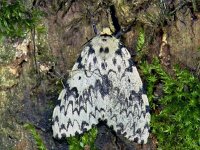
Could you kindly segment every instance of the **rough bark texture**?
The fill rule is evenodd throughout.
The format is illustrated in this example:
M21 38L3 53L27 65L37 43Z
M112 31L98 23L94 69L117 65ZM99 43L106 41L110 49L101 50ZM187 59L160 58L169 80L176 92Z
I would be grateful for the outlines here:
M19 41L15 47L12 47L14 43L5 43L1 47L1 53L6 52L10 54L6 63L0 58L0 74L0 149L5 150L13 149L18 150L33 150L38 148L30 131L25 129L24 124L29 123L33 124L42 138L47 149L69 149L66 141L60 142L56 141L52 138L51 123L51 118L53 109L62 86L59 78L67 78L68 71L71 69L81 51L83 45L94 36L91 24L91 14L94 15L93 21L97 23L97 27L100 32L103 27L110 27L115 33L114 29L118 30L129 25L136 20L130 31L122 37L122 40L129 49L132 54L136 54L134 50L136 46L138 32L140 27L144 28L146 35L146 39L145 50L148 50L147 59L151 60L153 56L159 56L163 65L169 72L172 65L178 63L194 72L198 75L200 74L200 18L199 8L200 4L196 1L196 10L194 11L192 7L192 1L182 5L178 0L165 2L166 7L159 5L157 1L150 0L124 1L108 0L104 1L88 0L61 0L57 1L51 0L37 0L33 2L35 6L39 8L46 14L41 23L47 28L47 33L36 33L36 42L35 44L30 34L25 41ZM116 137L107 126L100 126L96 142L96 146L100 149L156 149L156 142L155 138L151 134L148 145L137 145ZM34 62L34 51L36 52L37 66ZM167 11L172 12L171 16L166 16ZM37 48L34 50L34 43Z

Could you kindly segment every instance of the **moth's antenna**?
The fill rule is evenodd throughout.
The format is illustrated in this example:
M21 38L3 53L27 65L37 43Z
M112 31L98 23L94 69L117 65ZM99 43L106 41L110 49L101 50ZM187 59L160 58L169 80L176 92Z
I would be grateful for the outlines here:
M93 19L91 19L93 30L96 36L98 34L98 30L97 29L96 24Z
M116 9L114 5L111 5L110 8L110 14L112 21L112 23L115 29L114 34L114 35L120 31L121 29L121 25L120 27L119 21L116 15Z
M93 14L87 9L88 12L91 17L90 21L91 20L92 27L95 34L95 35L99 34L98 30L97 29L94 17L94 14Z
M124 28L119 31L114 35L116 38L120 38L121 36L129 31L130 31L131 27L136 23L136 18L128 27Z

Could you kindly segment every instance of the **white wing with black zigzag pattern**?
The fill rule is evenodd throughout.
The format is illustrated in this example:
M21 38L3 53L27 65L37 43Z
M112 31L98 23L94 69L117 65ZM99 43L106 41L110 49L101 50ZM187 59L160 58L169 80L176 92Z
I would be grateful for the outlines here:
M108 126L113 126L113 129L119 134L123 135L130 140L139 143L146 143L149 135L149 127L150 117L148 100L146 95L143 91L143 85L137 70L127 49L113 36L103 34L105 35L99 35L95 37L86 45L74 66L67 82L66 88L62 90L58 99L61 103L55 107L53 114L53 136L59 138L73 136L77 133L81 134L85 131L91 129L92 125L96 125L98 123L98 119L107 120Z

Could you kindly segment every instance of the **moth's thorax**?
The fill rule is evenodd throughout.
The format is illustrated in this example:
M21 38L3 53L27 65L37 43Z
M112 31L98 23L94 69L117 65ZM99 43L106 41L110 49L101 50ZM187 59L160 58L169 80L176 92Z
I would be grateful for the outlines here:
M91 40L91 42L90 43L95 51L95 53L99 56L103 56L101 57L106 58L108 56L113 54L119 47L119 39L115 38L114 36L108 35L99 35L95 37Z

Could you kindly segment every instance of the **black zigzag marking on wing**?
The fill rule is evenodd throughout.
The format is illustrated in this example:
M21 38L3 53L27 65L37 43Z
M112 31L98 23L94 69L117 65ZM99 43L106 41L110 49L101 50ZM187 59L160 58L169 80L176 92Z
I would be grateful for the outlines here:
M70 102L69 100L65 110L65 116L66 116L68 112L68 108L69 108L71 104L72 108L72 113L74 114L76 111L79 116L82 109L83 111L84 109L85 114L87 112L86 108L83 106L79 106L79 108L75 107L74 107L73 103L74 103L71 99Z
M127 109L122 109L119 114L121 114L125 112L127 118L131 115L134 119L135 116L135 110L133 113L132 110L127 111ZM139 112L139 111L138 110L138 112Z
M114 120L114 118L117 123L118 119L117 114L113 114L111 118L109 119Z
M100 114L103 112L104 114L106 112L104 108L98 108L96 105L95 110L94 112L90 112L89 114L89 118L94 117L92 118L98 119L100 118L97 118L97 113Z
M81 130L84 132L88 130L83 127L88 126L89 126L89 123L85 122L87 121L82 121L81 126Z
M68 125L65 125L66 130L68 131L69 127L70 124L72 127L73 127L75 123L76 122L80 130L81 128L81 126L77 120L74 120L73 123L69 117L67 124Z

